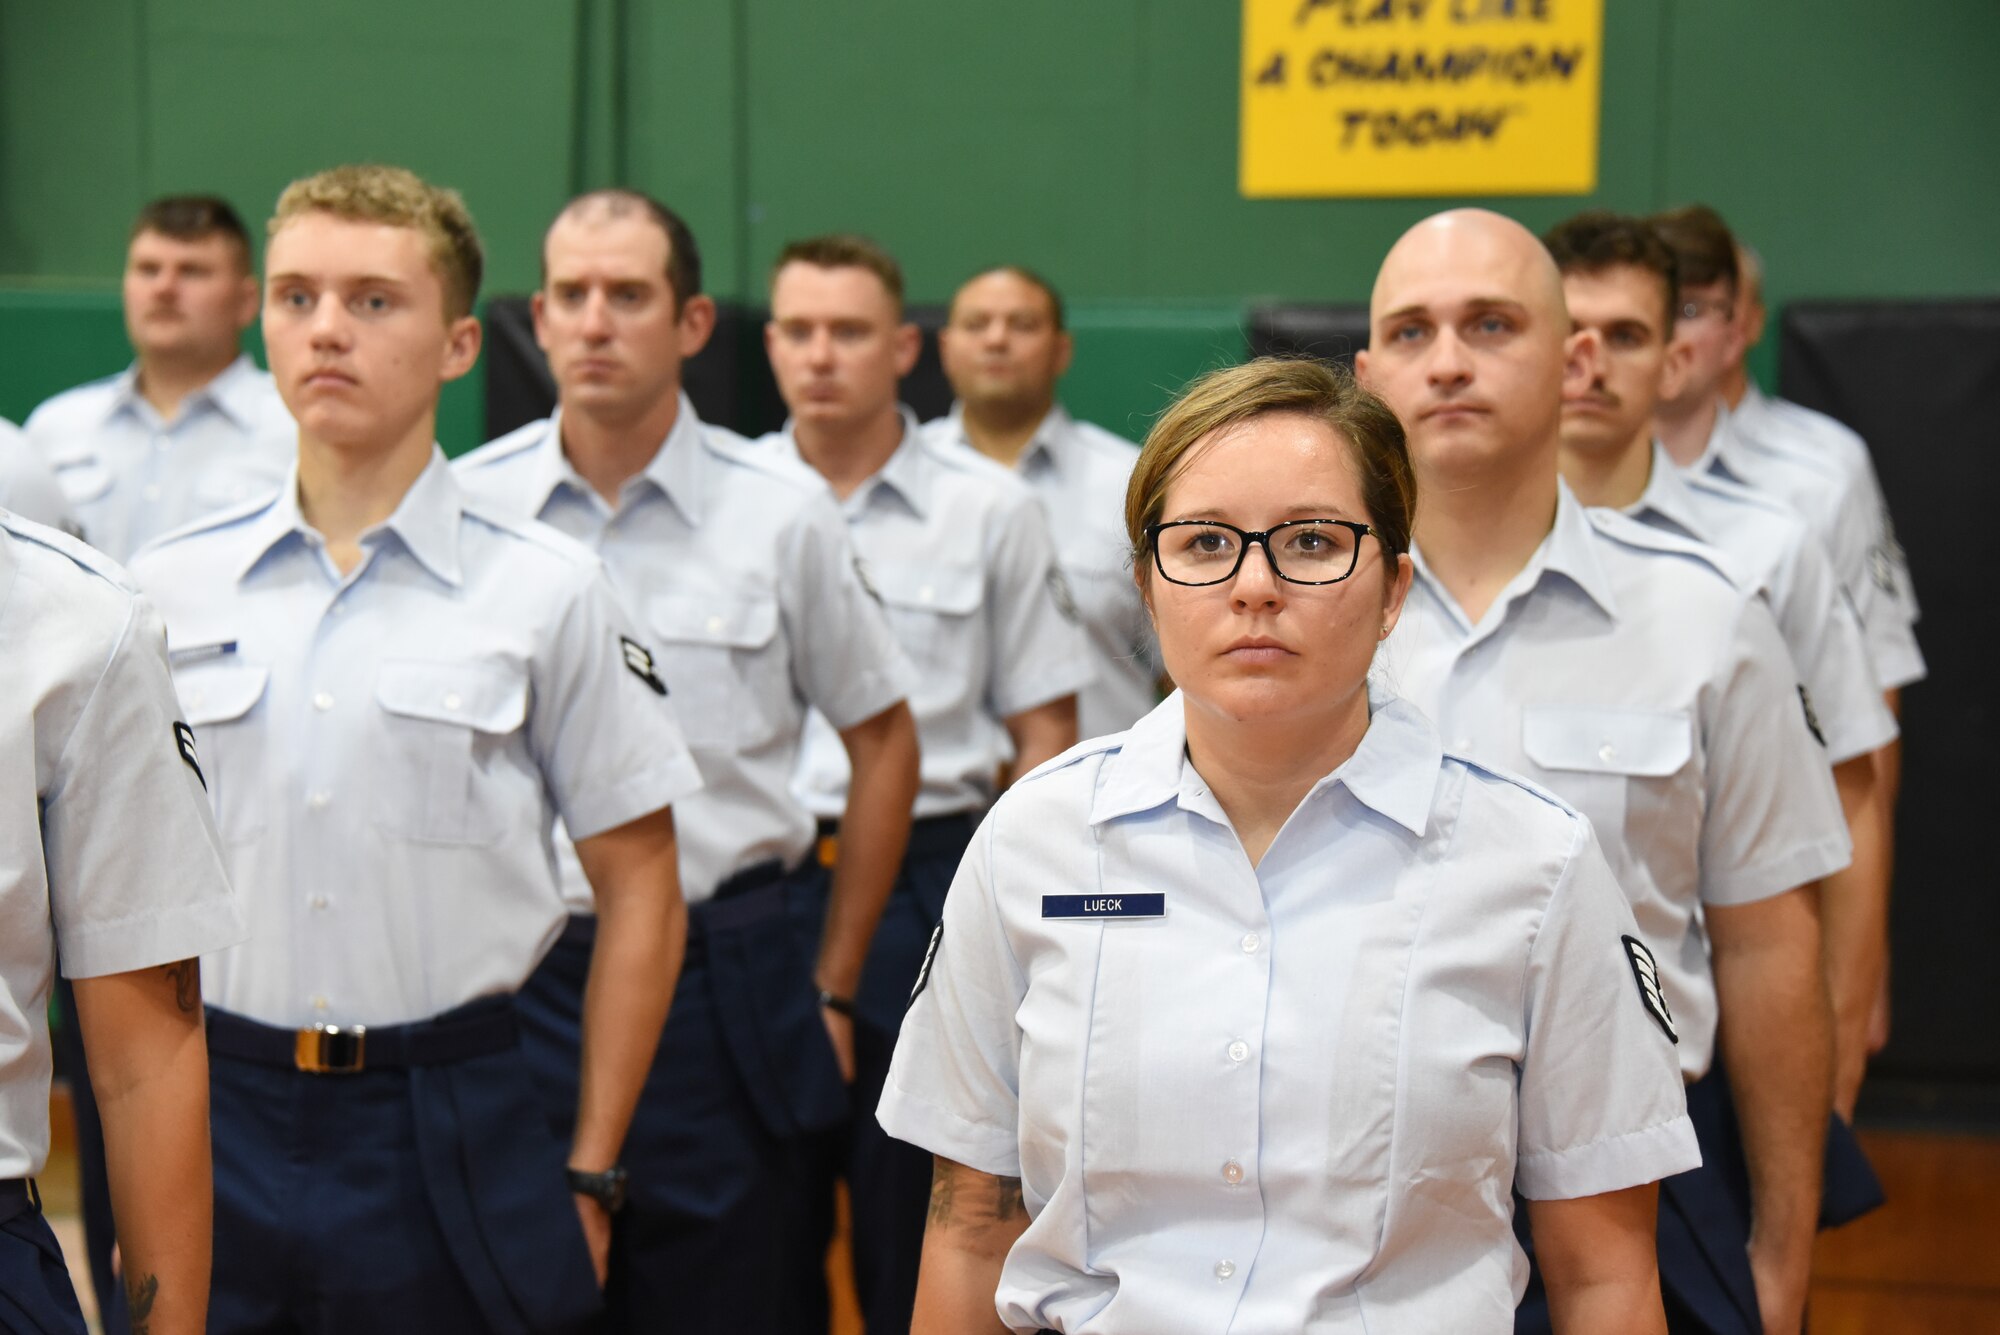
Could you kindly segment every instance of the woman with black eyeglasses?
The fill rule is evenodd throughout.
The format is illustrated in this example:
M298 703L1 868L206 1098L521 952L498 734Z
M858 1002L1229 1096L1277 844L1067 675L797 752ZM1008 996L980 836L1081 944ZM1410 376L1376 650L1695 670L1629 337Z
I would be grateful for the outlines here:
M1696 1163L1664 994L1587 821L1543 792L1446 754L1424 716L1367 681L1376 645L1394 626L1410 583L1415 486L1400 424L1347 375L1310 362L1264 360L1202 377L1158 421L1132 474L1126 513L1137 578L1178 691L1126 733L1085 743L1016 784L991 810L960 869L905 1022L879 1116L891 1133L934 1152L936 1171L914 1330L1090 1332L1509 1331L1527 1269L1510 1227L1516 1190L1529 1204L1560 1330L1663 1330L1650 1224L1651 1183Z

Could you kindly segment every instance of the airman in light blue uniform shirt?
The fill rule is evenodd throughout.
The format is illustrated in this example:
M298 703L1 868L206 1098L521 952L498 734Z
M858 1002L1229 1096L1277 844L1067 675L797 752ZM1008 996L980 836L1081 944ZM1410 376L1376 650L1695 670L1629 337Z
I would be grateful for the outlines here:
M32 522L80 536L81 529L52 471L34 450L22 429L0 418L0 507Z
M1138 451L1133 444L1093 424L1074 419L1061 404L1055 404L1037 428L1015 471L1043 506L1063 573L1089 639L1096 679L1078 692L1078 735L1085 738L1123 731L1156 704L1160 668L1151 630L1130 567L1122 525L1126 486ZM924 425L927 438L971 450L957 404L949 415Z
M704 902L729 875L770 859L796 867L813 847L814 820L790 789L809 708L841 730L873 717L907 695L912 676L876 601L861 581L843 518L819 475L701 419L683 393L672 431L644 470L626 483L615 511L575 470L562 453L559 416L528 424L459 460L454 467L466 491L512 513L534 515L596 550L655 650L705 786L677 809L684 894L690 903ZM574 910L589 911L589 890L579 871L564 887Z
M1624 512L1640 522L1715 548L1744 581L1765 593L1812 704L1830 763L1837 765L1873 751L1898 737L1898 724L1884 701L1861 625L1826 553L1797 514L1784 505L1713 473L1681 472L1656 442L1645 493Z
M146 542L205 515L276 491L290 463L297 429L268 375L244 354L207 385L187 395L174 419L166 422L138 390L136 366L110 378L68 390L41 404L25 423L28 434L55 473L91 544L121 561L129 560Z
M439 451L389 519L361 536L362 564L343 578L299 509L295 479L270 500L222 513L158 542L133 561L134 573L162 605L182 703L200 741L234 882L242 888L250 942L210 960L203 981L210 1004L281 1029L324 1023L387 1026L427 1019L479 998L511 994L523 983L566 920L549 830L557 812L577 839L607 831L668 806L701 786L672 710L620 646L645 643L618 603L596 557L560 533L466 498Z
M995 796L997 775L1014 751L1003 719L1085 689L1096 675L1077 603L1065 580L1040 507L1026 487L1006 470L966 449L928 442L911 411L904 408L904 440L877 476L840 503L866 577L884 603L890 625L917 672L910 702L920 733L922 781L915 809L917 819L981 811ZM806 807L822 817L838 817L844 807L849 766L837 734L824 717L814 716L800 762L796 784ZM761 444L798 466L807 467L788 433L766 435Z
M1590 826L1551 794L1448 753L1418 709L1378 689L1360 748L1310 790L1253 870L1227 816L1188 758L1183 698L1176 692L1124 734L1086 741L1008 790L983 823L947 899L939 942L906 1018L878 1115L891 1134L981 1172L1019 1180L1031 1221L1005 1262L995 1306L1008 1327L1138 1335L1164 1331L1508 1330L1528 1265L1511 1232L1512 1196L1578 1198L1654 1181L1699 1162L1668 1034L1641 994L1618 940L1631 921ZM1148 917L1051 917L1046 902L1053 888L1090 898L1143 890L1162 897ZM1170 1109L1157 1105L1162 1088L1189 1095Z

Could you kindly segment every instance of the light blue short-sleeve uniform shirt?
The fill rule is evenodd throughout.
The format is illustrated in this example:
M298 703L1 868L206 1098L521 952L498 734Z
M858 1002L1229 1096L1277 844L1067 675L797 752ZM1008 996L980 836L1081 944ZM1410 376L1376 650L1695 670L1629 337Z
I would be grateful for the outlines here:
M1125 734L1084 743L1016 784L993 807L962 864L902 1031L878 1113L890 1134L986 1173L1019 1178L1031 1221L1004 1264L995 1307L1008 1327L1100 1335L1212 1332L1508 1331L1529 1270L1511 1230L1515 1189L1532 1198L1571 1198L1640 1185L1698 1164L1671 1040L1672 1012L1588 824L1547 793L1444 753L1430 724L1409 704L1375 693L1369 727L1355 754L1310 790L1253 869L1225 813L1187 757L1183 699L1176 693Z
M1752 904L1846 867L1852 851L1826 750L1814 736L1790 656L1766 601L1730 575L1716 552L1608 511L1586 509L1561 485L1554 525L1538 551L1473 626L1414 550L1416 574L1400 620L1375 660L1387 683L1431 717L1450 750L1541 783L1589 818L1665 979L1680 1029L1679 1058L1689 1080L1705 1075L1713 1055L1717 1008L1701 906Z
M1749 584L1765 593L1815 712L1816 724L1834 765L1868 754L1896 738L1899 726L1884 701L1861 625L1825 551L1794 510L1713 473L1681 472L1657 442L1646 492L1624 512L1639 521L1717 549Z
M562 452L559 417L529 424L455 462L465 491L513 514L537 517L594 549L653 649L704 783L675 808L685 895L692 902L705 901L728 876L770 859L796 866L813 846L814 820L790 789L810 708L841 730L872 718L908 695L911 675L878 604L861 581L844 520L825 481L809 469L700 420L684 394L675 425L647 468L626 483L614 508L577 474ZM588 908L589 891L571 857L564 886L574 908Z
M840 503L866 578L884 605L890 627L915 671L909 700L919 731L921 782L914 815L924 818L975 811L992 801L999 769L1014 753L1003 719L1083 690L1095 678L1077 608L1062 575L1041 508L1013 474L967 449L927 443L913 414L905 408L903 440L881 471ZM820 817L839 817L844 809L850 773L845 751L827 718L815 713L809 724L795 786L806 807ZM765 436L759 445L805 467L788 429Z
M1851 474L1844 474L1796 446L1780 446L1768 425L1756 439L1749 436L1739 415L1719 406L1708 444L1692 470L1714 473L1779 500L1797 512L1830 555L1867 636L1872 660L1883 690L1903 687L1923 679L1927 671L1914 633L1915 602L1877 490L1872 496Z
M53 472L30 443L25 433L11 422L0 418L0 508L34 523L61 530L74 536L80 535L80 526Z
M200 745L231 873L250 925L250 940L204 962L204 990L210 1003L270 1025L392 1025L428 1018L484 996L514 992L526 980L566 921L550 831L556 813L582 839L665 808L700 784L647 643L627 618L594 555L556 531L467 500L438 451L389 519L361 534L362 562L342 576L299 509L294 479L271 500L219 514L152 545L132 565L165 614L177 690Z
M138 390L136 368L59 394L40 405L25 423L30 437L54 471L91 545L126 562L147 542L205 515L274 493L283 480L295 450L296 428L271 378L245 355L184 400L174 420L165 421Z
M160 620L150 604L104 556L55 531L0 514L0 1180L35 1176L47 1162L51 1056L47 1009L57 967L69 978L90 978L174 963L232 945L245 936L203 788L203 763L183 725L169 675Z
M1096 679L1078 694L1079 736L1086 738L1122 731L1154 707L1162 670L1149 619L1132 574L1130 544L1124 529L1125 494L1138 447L1093 424L1076 420L1058 403L1040 423L1014 471L1043 505L1063 572L1090 641ZM925 424L926 435L938 443L973 449L965 433L959 405L948 416Z

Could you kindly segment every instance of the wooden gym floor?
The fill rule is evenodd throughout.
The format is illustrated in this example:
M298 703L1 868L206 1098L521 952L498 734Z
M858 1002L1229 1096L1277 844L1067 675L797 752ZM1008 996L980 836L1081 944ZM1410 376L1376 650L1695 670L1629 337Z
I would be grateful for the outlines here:
M1860 1137L1888 1191L1889 1204L1876 1214L1822 1237L1816 1257L1810 1319L1811 1335L1974 1335L2000 1332L2000 1138L1864 1130ZM73 1262L81 1255L82 1231L77 1213L73 1137L66 1094L59 1087L52 1109L54 1152L40 1185L53 1227ZM836 1295L832 1335L861 1335L860 1323L838 1253L829 1262ZM89 1311L92 1296L78 1272L79 1296Z

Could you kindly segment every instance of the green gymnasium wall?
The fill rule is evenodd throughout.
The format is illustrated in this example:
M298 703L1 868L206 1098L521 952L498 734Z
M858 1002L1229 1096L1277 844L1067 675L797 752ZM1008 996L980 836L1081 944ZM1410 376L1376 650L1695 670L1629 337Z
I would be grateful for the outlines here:
M129 216L152 194L214 189L258 219L291 177L341 160L395 160L463 190L489 242L489 292L532 287L539 229L570 192L620 180L659 194L687 213L703 243L712 291L759 299L769 258L788 237L837 228L872 232L905 260L913 300L941 300L969 269L1007 259L1045 270L1074 305L1080 353L1065 393L1082 414L1133 434L1187 375L1241 352L1237 312L1256 299L1362 301L1387 244L1414 219L1454 201L1243 201L1235 189L1237 0L845 0L502 0L274 5L265 0L9 0L0 6L0 414L17 419L49 392L124 364L114 288ZM1768 257L1771 297L1985 295L2000 291L2000 185L1990 127L2000 123L2000 27L1991 0L1606 0L1600 187L1595 196L1492 200L1537 229L1587 204L1639 211L1700 197L1718 206ZM440 433L456 449L479 437L478 384L454 386Z

